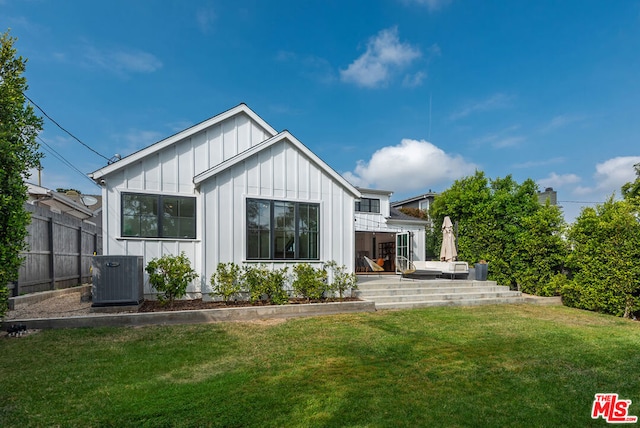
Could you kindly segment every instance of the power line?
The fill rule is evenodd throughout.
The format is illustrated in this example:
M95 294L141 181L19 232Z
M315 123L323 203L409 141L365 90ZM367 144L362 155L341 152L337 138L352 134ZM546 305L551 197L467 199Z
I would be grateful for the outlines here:
M584 204L594 204L592 205L599 204L603 204L606 202L602 201L562 201L558 200L557 202L561 203L565 203Z
M54 149L48 144L39 136L36 136L45 147L45 151L46 150L63 163L70 168L77 172L96 186L101 187L97 183L89 178L86 174L81 171L65 158Z
M46 117L59 128L81 144L82 145L94 153L108 161L110 161L110 159L98 152L94 149L82 141L62 126L45 112L42 108L31 99L25 94L23 94L28 101L29 101L40 110L45 117Z

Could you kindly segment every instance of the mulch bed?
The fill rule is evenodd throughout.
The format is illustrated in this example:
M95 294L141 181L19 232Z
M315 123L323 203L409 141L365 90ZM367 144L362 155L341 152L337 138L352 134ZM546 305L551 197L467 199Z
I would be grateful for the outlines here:
M226 303L221 301L204 301L201 299L193 299L191 300L177 300L170 304L163 304L158 301L145 300L138 309L138 312L180 311L185 310L198 310L207 309L230 308L240 307L263 306L272 306L267 302L259 302L253 303L249 301L234 301ZM295 298L289 300L288 304L326 303L356 301L360 301L360 298L345 297L341 300L338 298L316 299L311 300Z

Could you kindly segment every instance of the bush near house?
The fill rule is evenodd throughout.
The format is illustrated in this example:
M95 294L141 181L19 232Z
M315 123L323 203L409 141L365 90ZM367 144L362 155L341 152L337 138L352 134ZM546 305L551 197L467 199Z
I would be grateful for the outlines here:
M293 270L294 277L292 283L292 287L295 293L304 298L308 301L312 299L318 299L322 298L324 293L330 289L327 283L327 272L323 269L317 269L307 263L302 263L294 265Z
M251 302L256 303L262 301L278 305L287 303L289 298L288 294L285 288L288 277L288 268L285 267L280 269L271 270L263 264L257 266L253 265L244 265L241 280L249 293Z
M164 304L168 303L171 304L175 299L179 299L185 296L188 284L199 276L191 267L190 262L184 252L177 256L166 255L160 258L155 258L150 261L146 267L146 271L149 275L149 281L153 288L159 292L158 299Z
M228 303L234 296L237 297L243 290L243 285L241 281L241 270L239 266L232 262L227 263L219 263L216 272L211 275L211 283L214 293L220 295L225 303Z
M357 281L357 277L355 273L346 273L346 265L338 266L335 261L331 260L325 264L325 269L329 269L331 272L331 282L328 288L331 292L338 293L340 300L342 300L344 293L348 290L355 290L358 288Z
M346 266L338 266L335 261L328 261L323 268L316 268L307 263L295 264L291 271L286 267L271 270L265 264L239 266L232 262L228 263L220 263L216 272L211 276L211 282L214 293L220 296L224 302L229 302L234 296L238 296L243 292L248 292L251 303L266 302L277 305L288 303L290 297L286 287L289 283L295 294L308 300L326 298L325 293L337 293L342 301L346 291L357 289L357 278L355 274L347 272Z

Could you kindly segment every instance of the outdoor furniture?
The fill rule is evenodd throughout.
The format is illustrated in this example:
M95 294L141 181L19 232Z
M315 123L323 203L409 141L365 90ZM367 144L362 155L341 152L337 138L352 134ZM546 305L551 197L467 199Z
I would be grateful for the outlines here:
M369 258L365 256L363 256L363 257L369 266L373 273L374 272L378 272L378 275L379 273L384 271L384 268L379 265L375 262Z
M440 271L440 275L450 277L454 279L459 276L465 278L468 276L469 270L468 263L461 261L452 261L448 262L444 261L414 261L417 270L432 271Z
M436 267L431 267L421 266L422 262L418 261L414 262L410 261L404 256L396 256L396 263L401 276L406 278L423 279L434 279L441 275L442 271Z

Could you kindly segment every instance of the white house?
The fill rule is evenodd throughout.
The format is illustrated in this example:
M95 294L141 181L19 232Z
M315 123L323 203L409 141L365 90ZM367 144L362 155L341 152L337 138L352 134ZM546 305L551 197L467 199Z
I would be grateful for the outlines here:
M395 262L396 256L402 256L410 260L425 261L425 233L428 222L423 220L405 215L389 204L392 191L357 188L361 193L361 199L355 202L356 271L367 271L367 264L364 260L364 256L374 260L388 272L396 272Z
M209 281L219 262L233 262L237 264L264 263L273 267L305 262L318 266L332 259L352 272L358 263L358 255L377 256L384 245L385 256L394 259L396 248L400 255L424 261L424 222L401 214L388 204L391 192L359 189L349 183L287 131L278 132L243 103L233 108L93 172L90 176L102 186L103 214L103 255L143 255L145 264L153 258L184 251L201 277L187 289L191 298L210 292ZM144 293L153 293L147 284Z
M197 297L209 291L208 283L219 262L264 263L275 266L303 261L319 266L330 259L353 270L355 257L354 206L361 193L287 131L278 132L243 103L231 109L93 172L90 176L103 187L103 253L110 255L143 255L145 263L153 258L184 251L200 276L199 282L188 287L189 297ZM153 292L146 284L145 294Z

